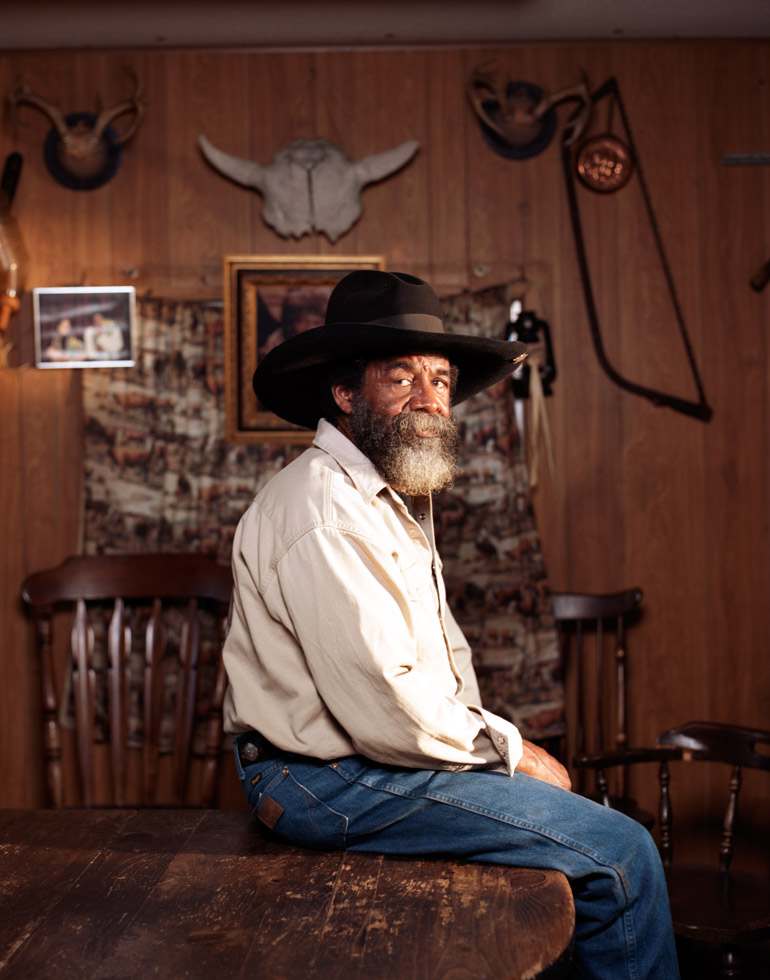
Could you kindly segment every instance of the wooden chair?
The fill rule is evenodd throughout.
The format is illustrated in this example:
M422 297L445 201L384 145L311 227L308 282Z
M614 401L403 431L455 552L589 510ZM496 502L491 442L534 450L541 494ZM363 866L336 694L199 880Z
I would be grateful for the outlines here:
M637 614L643 595L640 587L609 594L573 593L552 593L553 613L559 632L564 669L572 690L568 690L568 735L565 756L567 760L591 752L625 748L628 742L627 711L627 630ZM612 799L613 807L623 810L649 827L654 823L653 815L639 809L628 793L627 769L621 771ZM596 799L599 789L588 790L585 784L585 770L577 769L577 788L582 794Z
M675 934L689 939L719 945L722 978L741 976L738 948L740 944L770 940L770 877L733 870L731 866L737 829L738 802L742 783L742 769L747 767L770 773L770 732L710 722L691 722L658 735L655 747L584 756L576 760L576 765L596 771L604 805L610 805L606 770L611 767L634 765L641 762L658 762L659 806L658 819L659 847L666 872ZM722 821L718 864L677 863L673 859L673 835L672 772L670 764L675 761L684 764L703 762L726 764L729 768L727 795Z
M33 615L42 686L45 767L49 804L58 809L65 804L65 774L76 770L77 804L88 807L107 802L116 805L213 805L222 741L222 705L226 683L221 653L232 586L231 570L204 555L179 553L71 557L57 567L30 575L23 584L22 596ZM70 638L63 678L57 680L54 632L55 611L66 608L72 611ZM63 745L73 741L64 728L74 728L76 765L63 766ZM193 767L199 779L190 778Z

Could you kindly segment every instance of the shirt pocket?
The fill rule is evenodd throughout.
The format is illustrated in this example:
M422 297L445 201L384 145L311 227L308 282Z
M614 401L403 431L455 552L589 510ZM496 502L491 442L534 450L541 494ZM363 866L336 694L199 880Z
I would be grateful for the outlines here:
M430 598L432 590L430 573L417 562L400 569L406 588L406 592L410 600L415 603L424 602Z

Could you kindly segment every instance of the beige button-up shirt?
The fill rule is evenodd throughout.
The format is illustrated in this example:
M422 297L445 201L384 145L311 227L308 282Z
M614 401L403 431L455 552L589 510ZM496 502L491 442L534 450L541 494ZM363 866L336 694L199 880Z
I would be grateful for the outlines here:
M279 473L261 490L239 523L233 546L234 597L224 657L229 683L225 701L225 727L232 733L255 729L283 750L328 759L359 753L377 762L413 768L446 769L493 767L512 773L521 755L521 739L514 725L482 708L468 644L447 607L440 562L422 525L351 441L328 422L321 421L312 447Z

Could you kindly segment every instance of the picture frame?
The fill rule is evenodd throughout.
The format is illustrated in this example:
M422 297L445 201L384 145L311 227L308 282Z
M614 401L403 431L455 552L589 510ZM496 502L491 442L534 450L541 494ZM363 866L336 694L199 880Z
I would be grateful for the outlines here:
M338 281L350 272L359 269L385 269L383 256L355 256L225 255L223 268L224 290L225 385L226 403L226 441L234 443L311 444L314 432L283 420L258 403L252 387L253 375L261 359L270 349L297 332L323 324L329 295Z
M122 286L104 286L100 287L39 287L32 290L36 366L41 369L124 367L133 366L135 362L133 349L136 311L135 288Z

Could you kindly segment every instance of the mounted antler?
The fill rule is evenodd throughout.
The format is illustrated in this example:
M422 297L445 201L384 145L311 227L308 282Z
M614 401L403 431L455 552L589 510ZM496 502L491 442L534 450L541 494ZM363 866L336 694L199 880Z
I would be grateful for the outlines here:
M146 105L141 101L142 87L140 79L135 75L135 92L129 99L101 112L97 115L81 112L64 115L58 106L31 90L29 86L17 80L9 96L11 110L16 118L18 106L24 103L34 106L47 115L54 127L48 134L45 144L45 157L50 173L61 183L74 189L91 189L101 186L113 177L119 167L121 156L121 145L135 133L144 115ZM134 119L124 133L118 134L110 127L111 122L128 112L134 112Z
M120 144L124 143L134 135L144 116L146 106L141 100L143 89L141 81L138 75L134 74L135 80L135 92L129 99L110 108L102 110L98 116L93 128L94 137L100 137L108 125L114 120L128 112L134 112L134 119L124 133L115 136L115 141Z
M544 96L532 112L537 119L541 118L552 108L566 101L574 100L580 103L578 108L569 119L565 126L565 131L562 136L562 145L569 145L577 139L589 121L592 108L592 104L585 77L582 81L574 84L549 95Z
M57 106L31 91L28 85L22 83L17 79L9 96L9 105L15 120L18 121L17 108L20 103L25 102L38 108L46 114L54 125L62 140L66 137L68 128L63 115Z
M482 66L475 69L468 80L466 90L469 100L494 148L505 155L518 156L532 156L546 148L554 132L556 120L551 110L561 103L571 99L582 103L568 122L569 132L562 142L570 143L576 139L588 121L591 109L591 101L585 80L551 94L544 93L540 88L527 82L511 81L496 70Z

